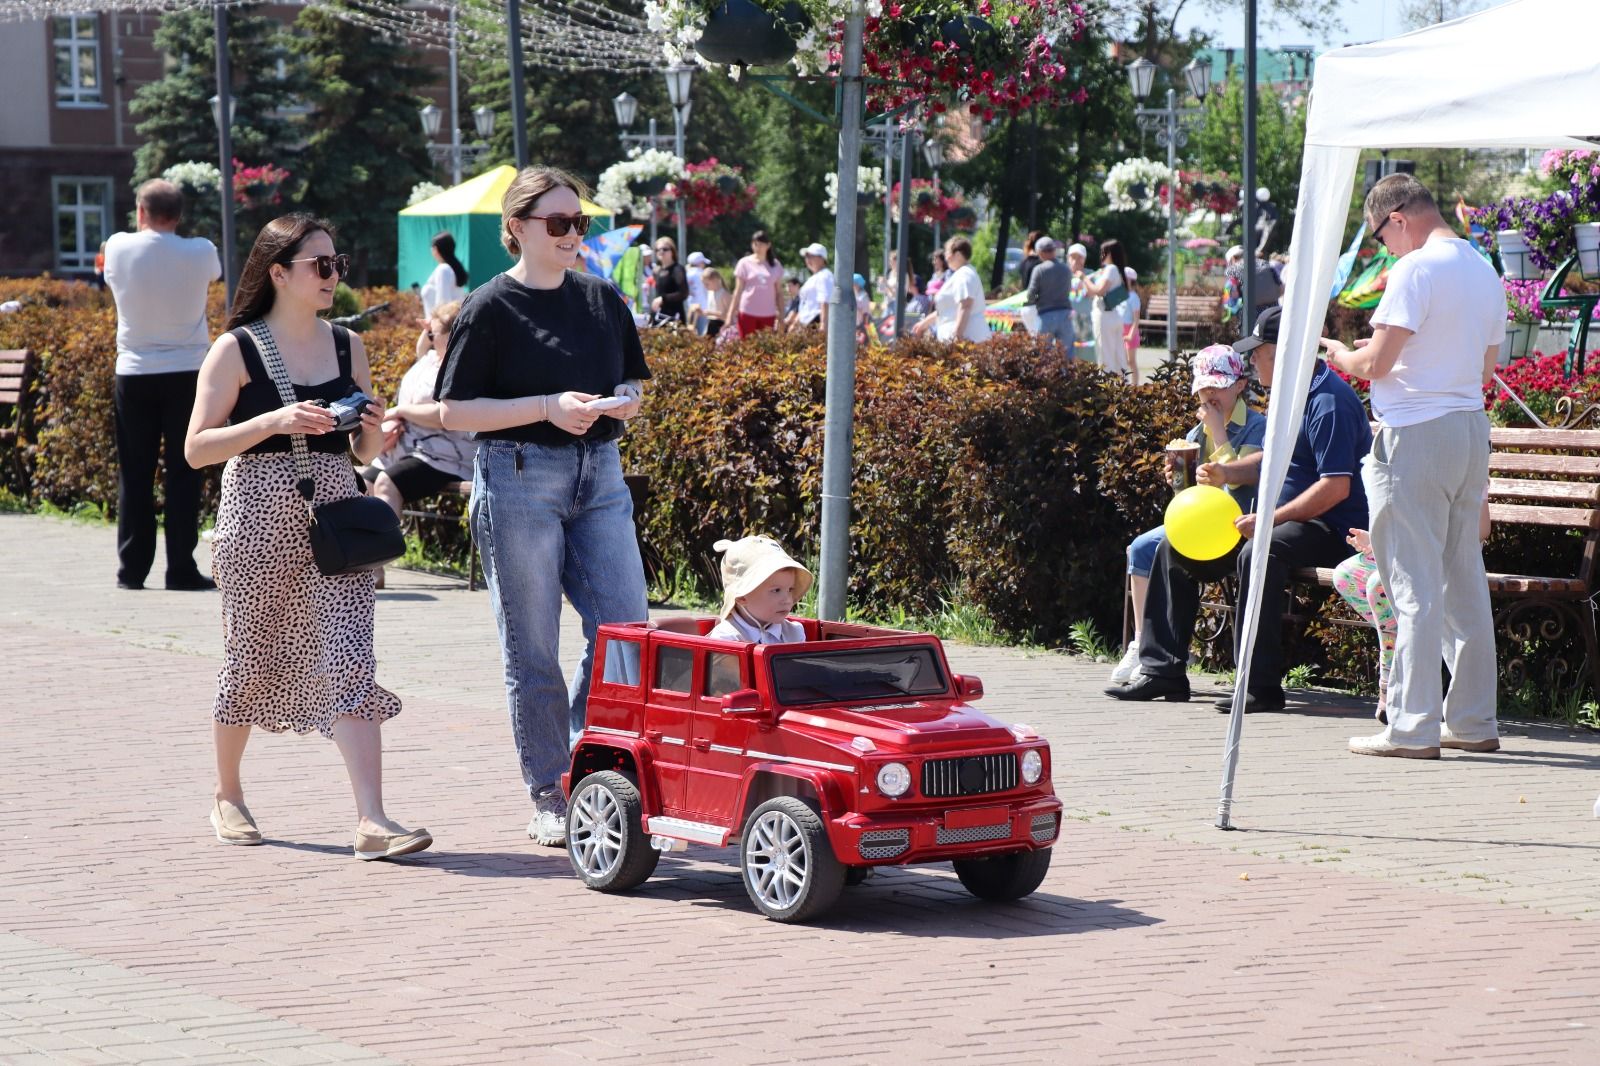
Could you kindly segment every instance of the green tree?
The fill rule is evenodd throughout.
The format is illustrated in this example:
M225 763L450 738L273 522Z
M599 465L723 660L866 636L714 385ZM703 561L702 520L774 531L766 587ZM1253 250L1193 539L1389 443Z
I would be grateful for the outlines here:
M158 176L172 164L187 161L217 161L218 136L209 101L216 93L214 21L210 7L167 12L154 36L154 45L166 55L167 74L139 88L130 104L130 113L139 121L136 130L146 140L136 151L134 183ZM237 6L229 13L229 52L235 109L232 127L234 156L247 165L290 165L293 131L280 112L292 102L300 86L280 23Z
M421 89L432 80L405 41L341 19L337 3L303 10L296 23L294 46L307 80L306 103L310 106L299 176L303 181L302 206L330 220L341 231L340 244L352 254L352 284L394 283L397 259L395 213L405 206L411 188L434 173L417 118Z
M1306 111L1304 97L1280 95L1266 86L1257 86L1256 185L1268 188L1281 216L1270 243L1275 247L1287 247L1292 228L1305 139ZM1242 168L1244 85L1238 67L1233 68L1220 94L1213 94L1207 101L1203 123L1190 137L1189 151L1203 170L1225 172L1238 181Z

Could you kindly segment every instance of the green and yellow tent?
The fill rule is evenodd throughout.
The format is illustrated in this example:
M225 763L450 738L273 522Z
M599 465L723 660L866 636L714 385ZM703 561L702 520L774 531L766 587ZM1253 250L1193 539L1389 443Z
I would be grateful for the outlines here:
M455 236L457 255L469 273L469 287L475 287L512 265L512 259L500 243L501 200L517 172L513 166L502 165L398 212L398 283L401 290L424 282L436 266L430 247L433 236L444 230ZM601 232L609 228L610 212L592 203L583 200L582 212L596 218Z

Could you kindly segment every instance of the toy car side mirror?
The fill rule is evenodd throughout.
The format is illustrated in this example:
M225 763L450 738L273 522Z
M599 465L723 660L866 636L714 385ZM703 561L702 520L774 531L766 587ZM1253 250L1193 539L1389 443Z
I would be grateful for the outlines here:
M979 677L972 675L954 675L956 695L963 699L974 700L981 698L984 694L984 685Z
M724 696L721 703L724 714L731 717L767 718L768 714L758 691L754 689L739 689Z

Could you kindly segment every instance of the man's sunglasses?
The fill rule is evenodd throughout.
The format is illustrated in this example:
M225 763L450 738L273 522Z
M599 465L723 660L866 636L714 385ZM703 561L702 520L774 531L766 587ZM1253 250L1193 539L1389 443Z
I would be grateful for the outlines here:
M1401 205L1385 216L1385 220L1373 230L1372 237L1375 242L1380 242L1382 232L1392 219L1394 213L1402 212L1410 205L1407 203Z
M587 215L577 215L526 215L521 217L527 220L544 221L549 237L563 237L573 230L579 237L587 233L591 220Z
M316 269L320 278L326 280L333 277L336 272L340 277L348 276L350 265L350 258L348 254L337 254L332 256L317 256L285 261L285 265L302 262L312 262L316 264Z

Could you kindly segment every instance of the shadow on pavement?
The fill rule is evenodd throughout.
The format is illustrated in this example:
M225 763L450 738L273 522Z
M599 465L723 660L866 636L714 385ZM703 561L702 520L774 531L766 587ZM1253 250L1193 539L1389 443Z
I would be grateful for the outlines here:
M1295 829L1255 828L1244 826L1233 826L1237 831L1248 834L1277 835L1379 841L1463 844L1477 846L1505 846L1571 850L1600 851L1600 844L1581 844L1525 840L1445 837L1343 832L1313 828Z

